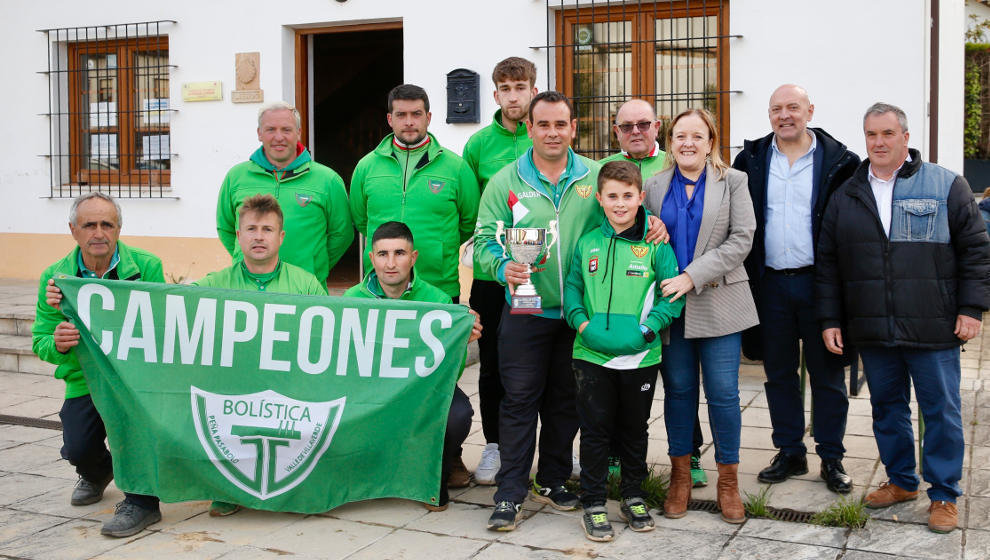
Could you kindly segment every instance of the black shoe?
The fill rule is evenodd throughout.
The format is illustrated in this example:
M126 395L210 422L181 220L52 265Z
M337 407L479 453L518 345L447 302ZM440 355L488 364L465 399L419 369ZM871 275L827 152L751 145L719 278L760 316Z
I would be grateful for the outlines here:
M634 497L627 500L622 500L620 504L620 510L619 515L622 520L627 522L631 530L639 532L646 532L654 529L655 523L649 513L646 505L642 498L638 497Z
M153 510L143 508L128 502L124 501L116 505L114 517L105 522L100 534L113 537L127 537L136 534L148 526L161 521L161 512L157 507Z
M852 482L851 477L846 474L840 459L821 459L821 467L820 476L826 483L828 489L839 494L848 494L852 489Z
M785 481L789 477L808 473L807 461L805 455L790 455L782 451L773 458L770 466L763 469L758 476L758 481L766 483L777 483Z
M493 512L488 521L487 527L489 530L504 531L511 531L515 529L517 521L520 515L520 505L509 501L502 501L497 503Z
M549 505L555 509L562 511L571 511L576 509L580 502L578 497L566 489L565 485L549 486L541 486L534 481L531 496L534 501L544 503Z
M613 540L614 536L614 531L607 517L607 511L605 507L601 505L597 505L585 509L582 518L582 525L588 539L597 542L607 542Z
M72 493L70 501L71 505L76 506L88 505L99 502L102 498L106 487L113 478L112 472L108 477L103 480L95 482L85 479L87 478L80 477Z

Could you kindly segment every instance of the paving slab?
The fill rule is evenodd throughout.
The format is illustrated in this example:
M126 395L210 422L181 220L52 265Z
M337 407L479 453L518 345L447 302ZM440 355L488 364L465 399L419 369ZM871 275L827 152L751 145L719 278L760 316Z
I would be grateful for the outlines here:
M568 523L562 523L562 516L539 512L519 524L514 531L505 533L498 540L502 542L537 548L547 548L585 556L600 555L612 543L596 543L586 539L579 523L576 519ZM616 536L618 537L626 528L619 526L615 526Z
M0 451L0 470L11 472L32 473L39 467L53 463L61 459L57 454L53 454L51 448L31 443L24 444L6 449Z
M673 530L726 536L726 540L739 530L739 525L727 523L721 520L720 515L706 512L689 510L683 518L677 519L669 519L659 514L653 514L658 530Z
M0 508L0 544L6 543L26 535L30 535L61 524L67 523L70 519L55 516L38 514L4 508Z
M846 545L847 549L907 556L915 556L936 559L953 559L961 557L963 531L957 530L945 535L934 533L928 530L927 526L876 520L870 520L865 528L851 532Z
M491 507L483 507L471 504L451 503L449 509L443 512L433 512L409 522L405 527L407 529L429 533L482 540L496 540L502 533L487 530L487 521L493 510Z
M258 548L283 551L290 554L313 556L328 559L344 558L380 540L395 530L388 527L318 516L310 516L276 530L254 538L250 544ZM424 556L430 556L427 551Z
M674 558L688 560L710 560L718 557L730 536L718 533L714 534L658 528L651 532L641 533L628 530L619 535L613 543L601 552L601 557L611 559L634 560L650 557Z
M737 536L731 539L718 557L721 560L776 560L784 558L791 560L818 560L835 559L839 557L842 551L837 548L824 547L762 539L744 536Z
M251 545L273 533L292 525L305 518L302 514L254 510L246 509L228 517L212 517L207 514L208 502L190 502L199 512L192 516L177 515L174 521L165 516L166 504L162 504L163 514L163 526L159 528L164 532L176 534L196 534L204 532L231 545ZM332 525L334 520L328 520L328 526ZM181 504L167 504L171 506Z
M297 553L291 553L278 549L264 549L251 546L242 546L229 551L219 558L226 560L285 560L286 557L291 557L291 560L322 560L322 557L308 555Z
M474 560L504 560L508 559L517 560L571 560L575 557L570 554L554 550L536 549L496 542L491 544L479 552L474 558Z
M966 538L965 548L963 556L964 560L985 560L990 557L990 531L986 531L969 529L965 532Z
M318 515L341 519L374 523L392 527L401 527L416 519L430 513L421 503L403 499L377 499L351 503L340 506L328 512Z
M199 559L208 560L221 557L228 551L229 547L225 542L205 532L176 534L159 532L144 532L136 539L102 554L96 556L91 560L128 560L140 558Z
M348 557L348 560L378 560L382 559L399 560L417 560L428 556L432 560L457 560L471 557L490 543L486 540L476 540L399 529Z
M81 558L90 558L127 544L128 539L111 539L100 534L101 524L94 521L75 519L11 541L0 546L0 554L22 559L53 560L77 560Z
M7 506L25 499L41 495L53 489L64 485L64 481L45 477L20 473L11 473L3 478L3 490L0 494L0 506Z
M849 530L844 528L823 527L821 526L764 519L749 519L741 528L737 534L743 536L780 541L837 548L843 548Z

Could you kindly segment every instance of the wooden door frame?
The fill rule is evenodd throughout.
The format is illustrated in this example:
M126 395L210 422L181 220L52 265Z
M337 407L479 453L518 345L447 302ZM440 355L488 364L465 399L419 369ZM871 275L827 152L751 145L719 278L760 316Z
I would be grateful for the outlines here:
M311 35L331 33L340 33L402 29L404 23L400 20L383 22L351 24L295 29L295 105L301 116L301 124L300 137L309 149L309 110L310 106L309 91L309 77L308 68L310 56L308 39Z

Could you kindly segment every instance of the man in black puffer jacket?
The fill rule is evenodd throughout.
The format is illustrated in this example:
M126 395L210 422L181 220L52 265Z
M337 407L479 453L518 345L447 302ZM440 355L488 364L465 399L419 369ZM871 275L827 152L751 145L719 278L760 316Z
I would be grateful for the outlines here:
M912 380L925 423L923 473L930 486L929 529L949 533L957 524L956 500L959 495L964 446L960 402L960 345L980 333L982 313L990 306L990 243L972 193L964 178L942 167L921 161L919 151L908 148L907 118L901 108L879 102L870 107L863 120L869 161L861 164L854 175L836 191L826 210L816 253L817 313L826 347L835 354L842 352L843 336L857 346L862 357L871 394L874 433L889 481L865 498L867 507L883 507L918 497L918 488L909 405L909 384Z

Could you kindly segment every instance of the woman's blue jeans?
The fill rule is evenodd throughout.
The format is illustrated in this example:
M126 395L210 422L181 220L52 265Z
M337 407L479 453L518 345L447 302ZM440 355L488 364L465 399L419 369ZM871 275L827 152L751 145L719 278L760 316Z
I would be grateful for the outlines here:
M741 413L739 401L738 380L741 346L741 332L718 337L689 339L684 339L684 318L679 316L670 326L670 344L663 347L661 373L664 385L664 416L668 439L669 455L677 457L690 454L693 449L693 432L701 381L704 386L715 447L716 462L722 464L737 464L739 460Z

